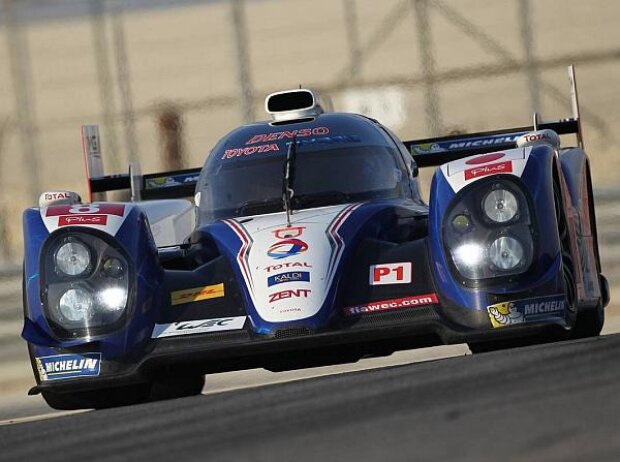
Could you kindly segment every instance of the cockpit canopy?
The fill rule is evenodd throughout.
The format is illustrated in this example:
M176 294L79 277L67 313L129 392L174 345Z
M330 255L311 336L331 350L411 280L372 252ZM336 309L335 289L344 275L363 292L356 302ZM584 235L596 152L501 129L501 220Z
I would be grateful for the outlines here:
M228 134L214 147L203 168L196 190L200 224L224 218L256 215L283 211L282 191L285 159L290 144L295 140L297 148L294 185L293 208L298 209L385 198L408 197L412 194L404 158L399 146L381 126L361 115L336 114L322 114L309 120L284 123L263 123L244 126Z

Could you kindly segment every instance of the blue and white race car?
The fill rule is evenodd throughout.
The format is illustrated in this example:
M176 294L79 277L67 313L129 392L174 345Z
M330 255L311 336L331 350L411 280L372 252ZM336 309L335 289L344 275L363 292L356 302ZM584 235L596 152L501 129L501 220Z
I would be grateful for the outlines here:
M132 168L129 175L104 176L95 127L83 128L91 202L83 204L77 194L61 190L43 193L39 206L24 211L24 330L36 381L31 394L41 393L49 405L57 409L99 408L199 394L209 373L261 367L274 371L354 361L363 357L387 355L399 349L466 341L474 352L531 343L599 335L610 293L600 266L588 159L583 149L573 72L574 117L534 126L402 143L385 125L362 115L328 112L315 91L301 89L271 94L265 102L271 121L244 125L227 134L212 150L202 168L145 175ZM418 167L436 166L427 205L418 190ZM132 202L92 201L96 197L117 189L132 189ZM576 134L578 147L560 147L560 135Z

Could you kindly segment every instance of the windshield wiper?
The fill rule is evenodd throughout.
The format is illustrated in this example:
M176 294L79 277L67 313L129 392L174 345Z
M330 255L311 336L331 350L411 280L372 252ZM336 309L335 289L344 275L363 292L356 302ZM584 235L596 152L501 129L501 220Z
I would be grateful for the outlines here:
M295 175L295 165L297 149L296 141L296 137L293 137L292 141L289 146L284 166L282 192L283 200L283 204L287 217L287 223L288 227L291 227L291 222L292 206L291 201L294 195L294 188L293 190Z

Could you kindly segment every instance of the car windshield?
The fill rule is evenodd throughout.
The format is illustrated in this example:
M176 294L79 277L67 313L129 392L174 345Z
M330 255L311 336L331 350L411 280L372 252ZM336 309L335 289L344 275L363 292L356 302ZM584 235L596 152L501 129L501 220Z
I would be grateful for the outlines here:
M397 163L395 150L385 146L360 146L316 151L311 151L298 147L295 165L294 197L292 203L294 209L298 209L382 198L399 197L401 193L402 172ZM285 160L283 156L253 159L246 158L227 161L208 162L198 184L199 200L199 222L203 223L223 218L253 215L283 211L282 186Z

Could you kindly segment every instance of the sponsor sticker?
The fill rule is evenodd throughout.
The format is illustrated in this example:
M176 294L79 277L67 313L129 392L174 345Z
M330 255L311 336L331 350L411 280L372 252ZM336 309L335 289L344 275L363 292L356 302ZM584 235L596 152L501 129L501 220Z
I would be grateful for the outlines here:
M546 318L550 316L559 314L565 311L566 303L564 295L556 295L547 297L521 300L501 303L488 306L487 309L491 322L494 328L498 328L530 322L535 322Z
M460 150L465 150L488 146L501 145L515 143L520 136L527 132L518 132L511 134L483 135L479 137L468 137L454 140L442 141L413 145L410 148L413 154L430 154L449 151Z
M275 259L281 259L299 254L306 251L308 248L308 244L299 239L291 238L276 243L271 246L270 247L267 252L268 256Z
M251 155L255 153L261 153L280 150L278 145L274 143L270 144L266 144L257 146L252 146L240 148L227 149L222 156L221 159L230 159L236 157L243 156L247 156Z
M164 176L146 179L145 184L145 188L148 190L164 188L183 185L184 184L197 182L200 174L192 173L185 173L183 174L174 175L168 176Z
M224 297L225 294L223 282L218 284L195 288L179 290L171 293L171 303L173 306L183 304L204 300Z
M282 273L268 277L268 287L283 283L290 282L310 282L310 273L306 271L292 271L288 272Z
M87 353L83 354L65 354L35 358L36 365L41 381L57 380L73 378L77 377L98 376L100 372L101 358L101 353Z
M58 226L83 225L99 225L106 226L107 224L108 215L94 214L90 215L68 215L60 216L58 220Z
M286 227L288 228L283 228L275 230L274 234L277 239L282 239L295 238L300 237L306 227Z
M246 316L236 316L232 317L227 317L176 322L167 324L156 324L153 331L151 338L159 338L186 335L223 331L238 330L242 329L245 323Z
M286 290L274 293L269 295L269 303L271 303L279 301L290 298L308 298L309 294L311 293L311 289L299 289L295 290Z
M265 271L269 272L276 271L283 269L302 268L313 268L310 264L306 262L286 262L280 264L272 265L265 267Z
M328 127L316 127L311 129L307 128L295 130L289 130L255 135L245 143L247 145L289 139L291 140L295 138L322 135L327 135L330 131Z
M465 170L464 173L465 179L466 181L477 178L485 176L494 174L507 173L511 173L513 170L511 161L506 161L493 164L487 165Z
M438 296L434 293L428 293L430 294L419 295L395 299L386 300L350 307L345 307L343 310L345 315L349 316L379 312L405 308L435 304L439 303Z
M104 204L94 203L92 204L81 204L67 205L49 206L46 212L46 217L69 215L88 215L92 214L113 215L123 217L125 208L124 205L118 204Z
M402 262L400 263L390 263L374 265L370 266L369 279L369 285L375 285L406 284L412 282L412 266L411 262Z

